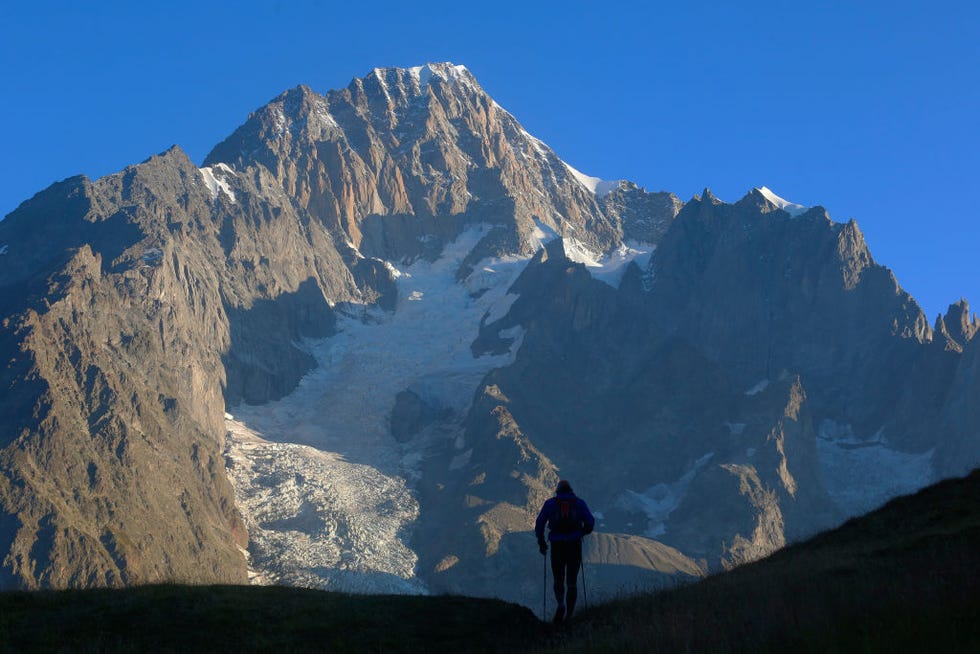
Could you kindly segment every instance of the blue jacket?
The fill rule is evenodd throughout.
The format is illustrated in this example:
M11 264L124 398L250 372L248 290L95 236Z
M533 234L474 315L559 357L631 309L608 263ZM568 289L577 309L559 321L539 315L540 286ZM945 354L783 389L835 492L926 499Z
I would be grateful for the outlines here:
M584 500L575 496L574 493L560 493L545 502L536 520L535 532L539 542L544 540L544 530L546 523L549 529L548 540L552 542L576 540L581 538L585 535L592 532L595 524L595 520ZM561 500L572 500L575 507L574 511L577 518L577 523L571 531L562 532L554 530L560 517L560 504Z

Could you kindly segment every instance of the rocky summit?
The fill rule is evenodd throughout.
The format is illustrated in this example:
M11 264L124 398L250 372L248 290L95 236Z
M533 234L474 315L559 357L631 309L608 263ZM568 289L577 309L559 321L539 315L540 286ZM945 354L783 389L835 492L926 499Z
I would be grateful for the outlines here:
M119 586L163 581L273 583L357 591L497 596L535 606L540 598L540 559L531 530L538 510L560 478L569 478L599 519L585 552L590 598L667 585L752 561L886 501L980 465L980 322L962 299L931 324L890 270L875 261L856 222L835 223L821 207L801 207L760 186L732 205L706 191L688 201L623 180L599 180L571 168L490 97L466 68L448 63L376 70L325 96L301 85L257 110L197 166L177 147L103 179L69 178L37 194L0 222L0 588Z

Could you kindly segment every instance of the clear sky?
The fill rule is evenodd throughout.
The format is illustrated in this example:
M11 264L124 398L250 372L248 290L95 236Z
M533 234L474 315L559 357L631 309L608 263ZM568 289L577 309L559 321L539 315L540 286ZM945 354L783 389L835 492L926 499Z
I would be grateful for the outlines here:
M321 92L343 86L377 66L412 66L435 60L465 64L498 102L574 167L594 177L631 179L649 190L670 190L685 200L707 186L724 201L735 201L754 186L766 185L793 202L825 205L835 220L858 219L877 261L891 268L931 318L963 295L980 309L980 199L980 6L968 1L651 2L395 2L247 0L236 2L66 2L11 0L0 3L0 121L4 136L0 156L0 216L56 180L80 173L96 178L134 164L176 143L198 162L254 110L286 89L304 83Z

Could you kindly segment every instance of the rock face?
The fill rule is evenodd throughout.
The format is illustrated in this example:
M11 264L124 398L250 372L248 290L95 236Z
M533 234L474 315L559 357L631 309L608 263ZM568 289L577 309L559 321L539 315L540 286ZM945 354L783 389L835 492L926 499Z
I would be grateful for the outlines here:
M621 242L626 231L634 238L659 235L677 212L679 202L668 194L649 194L631 184L605 203L616 206L616 211L604 211L599 198L578 179L582 176L562 162L549 148L523 130L518 122L484 93L473 76L462 66L439 64L410 69L377 69L343 89L321 96L304 86L290 90L250 116L249 120L209 154L204 165L224 163L238 169L261 164L295 202L330 229L342 234L365 255L394 260L437 255L470 221L496 225L473 255L480 258L498 249L523 254L533 254L535 221L563 235L574 233L601 252Z
M273 581L354 590L498 595L537 606L541 562L530 530L538 510L560 477L571 479L600 519L586 550L595 597L644 585L663 585L750 561L896 495L980 464L980 323L962 300L930 326L914 301L872 256L856 223L834 223L823 210L788 203L763 187L728 205L707 191L688 202L623 181L605 182L573 170L493 101L462 66L435 64L411 69L379 69L326 96L298 86L257 110L197 167L177 148L97 181L73 177L38 194L0 222L0 472L0 587L110 586L168 580L203 582Z
M79 177L57 184L25 203L1 223L4 242L14 244L0 263L0 286L4 287L3 455L3 569L7 585L52 586L112 585L158 581L245 581L245 534L224 469L224 400L266 401L285 394L312 364L292 339L330 333L333 316L324 294L354 298L358 288L325 230L308 229L284 194L258 190L269 181L259 169L252 178L235 177L235 188L194 166L177 148L94 183ZM281 247L291 248L298 258L286 257ZM223 167L217 175L233 176Z

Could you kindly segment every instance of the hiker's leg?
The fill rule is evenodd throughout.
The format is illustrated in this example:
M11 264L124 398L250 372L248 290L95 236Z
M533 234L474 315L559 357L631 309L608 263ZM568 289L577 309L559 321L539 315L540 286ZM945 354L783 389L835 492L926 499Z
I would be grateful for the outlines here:
M567 554L566 563L567 591L566 596L566 616L570 616L575 608L577 597L577 579L579 570L581 563L581 540L570 541Z
M565 582L566 570L564 549L561 542L551 542L551 561L554 584L554 592L557 603L559 607L564 607Z

